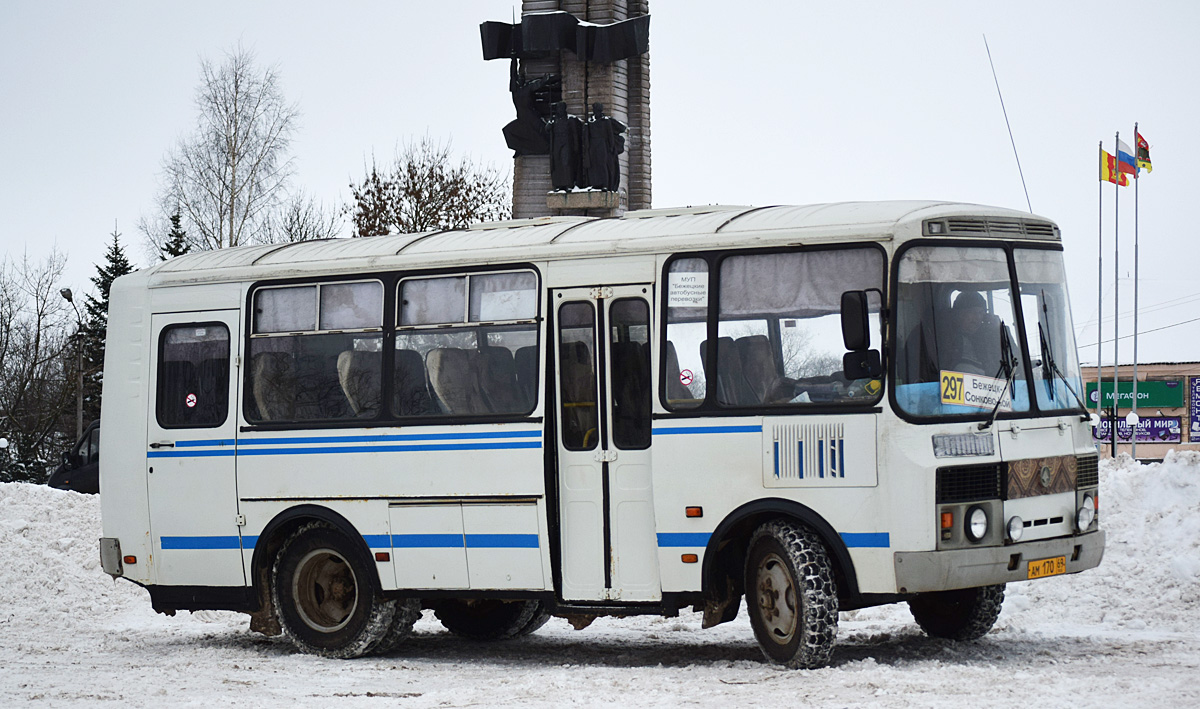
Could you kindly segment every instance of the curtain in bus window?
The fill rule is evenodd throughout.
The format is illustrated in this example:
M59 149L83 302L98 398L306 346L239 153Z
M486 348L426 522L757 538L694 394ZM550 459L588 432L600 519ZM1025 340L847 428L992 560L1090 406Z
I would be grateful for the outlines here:
M381 327L383 318L383 285L379 282L336 284L323 284L320 290L320 330L343 330Z
M401 326L452 323L463 323L466 315L466 277L457 277L404 280L400 286L400 322Z
M665 405L671 409L689 409L702 405L706 395L706 381L704 371L704 358L701 351L707 336L707 322L709 286L708 262L700 258L680 258L671 262L667 276L667 341L663 359L663 376L666 398Z
M258 290L254 297L254 333L301 332L316 330L317 298L317 286L300 286L284 288L266 288Z
M721 263L720 301L722 317L775 313L804 318L840 312L841 294L846 291L881 287L883 255L873 248L740 256L729 257Z
M230 346L228 328L219 324L190 325L166 327L162 332L156 396L156 413L159 424L165 428L196 427L217 427L227 419L229 380L229 358Z
M536 317L537 310L536 289L536 278L532 272L488 274L473 275L470 278L470 306L469 321L474 322L532 319Z

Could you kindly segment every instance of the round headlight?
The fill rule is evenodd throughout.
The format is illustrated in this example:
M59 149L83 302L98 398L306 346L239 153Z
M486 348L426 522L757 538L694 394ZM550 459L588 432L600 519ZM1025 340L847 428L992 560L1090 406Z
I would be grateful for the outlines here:
M1007 535L1012 542L1019 542L1023 534L1024 522L1022 518L1018 516L1012 516L1007 523Z
M1095 518L1095 503L1092 496L1089 494L1084 496L1080 507L1077 512L1076 521L1077 530L1081 532L1086 531L1091 525Z
M974 506L968 510L965 521L965 532L967 537L973 542L978 542L982 540L986 534L988 526L988 518L986 510L982 507L978 506Z

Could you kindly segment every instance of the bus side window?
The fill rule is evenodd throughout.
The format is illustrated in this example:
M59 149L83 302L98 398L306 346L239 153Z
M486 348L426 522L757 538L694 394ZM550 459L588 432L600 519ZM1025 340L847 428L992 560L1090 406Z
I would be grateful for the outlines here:
M156 399L156 411L159 424L165 428L192 428L220 426L226 420L228 406L230 342L228 329L224 325L208 323L169 326L162 331L160 343Z

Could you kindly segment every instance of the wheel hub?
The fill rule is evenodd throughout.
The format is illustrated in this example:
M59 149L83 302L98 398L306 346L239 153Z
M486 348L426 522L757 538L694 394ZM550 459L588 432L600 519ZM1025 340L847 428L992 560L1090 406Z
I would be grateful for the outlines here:
M328 549L310 551L298 563L293 580L292 591L297 610L303 622L315 631L330 633L339 630L347 624L357 605L357 585L353 570L340 555Z
M766 554L759 564L756 575L757 584L756 593L760 616L770 636L781 643L788 643L796 631L797 612L796 591L785 563L777 554Z

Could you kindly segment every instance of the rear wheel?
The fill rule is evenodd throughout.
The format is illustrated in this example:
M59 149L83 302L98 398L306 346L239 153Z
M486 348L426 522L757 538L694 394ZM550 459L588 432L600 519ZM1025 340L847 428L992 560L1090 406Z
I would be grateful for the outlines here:
M507 601L492 599L453 599L439 602L435 607L435 615L447 630L457 635L477 640L499 640L527 635L535 631L548 621L549 617L539 601Z
M348 658L361 656L375 650L392 626L397 610L397 602L384 599L380 595L376 573L353 542L339 530L323 522L312 522L299 528L285 541L276 558L272 575L272 592L277 620L285 634L301 651L333 658Z
M745 572L746 597L752 627L762 651L770 660L795 668L816 668L828 663L836 637L838 616L838 602L832 567L821 541L812 530L794 523L778 520L763 525L752 535Z
M992 628L1000 613L1004 598L1005 584L991 586L926 593L920 594L908 602L913 617L926 634L934 637L965 641L979 639Z

